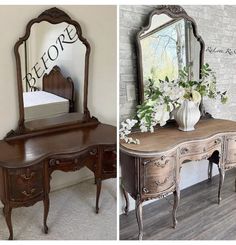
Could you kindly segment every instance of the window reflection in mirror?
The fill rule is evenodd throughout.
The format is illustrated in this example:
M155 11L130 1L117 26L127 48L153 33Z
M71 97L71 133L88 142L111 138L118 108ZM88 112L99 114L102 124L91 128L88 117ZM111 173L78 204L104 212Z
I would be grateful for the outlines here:
M83 113L84 85L84 77L85 61L86 47L79 39L74 26L64 22L59 24L53 24L43 21L32 26L29 38L19 47L19 51L21 63L22 85L23 89L24 113L25 121L54 117L66 114L72 112L79 112ZM45 83L44 78L45 74L49 74L55 66L59 67L60 72L65 78L68 77L72 78L65 82L57 81L57 76L53 76L53 81L50 81L50 77L45 81L51 85L49 86ZM73 94L68 97L68 93ZM70 92L62 90L71 90Z
M142 73L144 88L149 78L154 78L158 84L159 79L164 80L166 76L171 80L177 80L179 77L179 71L185 67L189 67L189 76L194 79L199 79L199 66L200 44L194 36L191 23L183 18L173 19L164 14L159 15L155 14L152 18L151 24L147 30L139 36L141 51Z

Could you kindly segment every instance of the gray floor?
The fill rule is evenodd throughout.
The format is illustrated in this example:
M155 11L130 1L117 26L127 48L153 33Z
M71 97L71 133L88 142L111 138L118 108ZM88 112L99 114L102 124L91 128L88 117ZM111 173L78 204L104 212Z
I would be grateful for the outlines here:
M83 182L71 187L50 193L50 209L48 219L49 232L46 236L42 231L43 207L42 202L40 202L31 207L13 209L12 219L14 232L14 239L19 240L46 240L65 240L69 239L74 240L80 239L87 240L116 240L117 236L117 227L116 222L117 218L116 213L116 179L110 179L103 182L103 187L101 192L100 207L100 213L96 215L94 211L96 190L94 183L94 180ZM9 234L2 212L0 212L0 239L8 239Z
M143 207L144 235L143 240L236 240L236 194L234 188L234 183L236 175L236 169L234 169L226 172L225 181L223 188L222 197L223 198L220 205L217 204L218 176L214 177L211 183L205 181L181 191L181 199L177 215L178 221L177 228L173 230L171 216L173 199L173 195L169 196L165 199L160 200L147 205ZM137 239L137 235L138 229L134 211L131 211L128 216L122 215L120 217L120 239L122 240Z

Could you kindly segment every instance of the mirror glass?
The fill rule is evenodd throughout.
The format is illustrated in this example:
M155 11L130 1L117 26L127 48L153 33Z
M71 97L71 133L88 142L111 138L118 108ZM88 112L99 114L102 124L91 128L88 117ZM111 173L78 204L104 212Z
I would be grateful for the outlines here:
M64 22L57 24L52 24L46 21L33 24L31 28L30 35L28 39L20 45L19 50L20 57L24 107L24 115L25 121L31 121L39 119L50 118L59 116L70 113L77 112L83 113L84 89L85 61L86 47L78 37L75 26Z
M193 33L192 23L183 18L174 19L164 14L154 14L151 19L151 24L139 37L141 52L141 59L140 61L142 66L141 73L144 90L149 77L155 76L155 80L159 81L159 79L164 80L166 76L171 80L176 80L179 76L179 71L185 67L189 67L189 76L193 79L199 79L200 51L200 44L195 37Z

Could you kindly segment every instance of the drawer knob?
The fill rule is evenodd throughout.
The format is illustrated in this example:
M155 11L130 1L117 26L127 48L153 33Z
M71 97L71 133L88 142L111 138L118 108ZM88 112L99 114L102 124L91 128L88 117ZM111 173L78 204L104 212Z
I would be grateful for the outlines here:
M169 162L169 160L167 160L163 163L159 161L155 161L154 164L158 167L164 168Z
M31 192L23 191L22 190L22 194L23 194L28 197L32 195L35 191L37 189L34 188L29 191Z
M56 159L50 159L49 164L52 168L53 167L57 165L60 165L60 160Z
M181 155L188 153L189 149L188 151L188 148L185 147L181 149L180 152Z
M31 172L29 175L29 173L23 174L20 176L25 180L30 180L35 174L35 172Z
M93 156L96 155L97 152L96 149L92 149L89 153L91 153L89 154Z
M159 159L161 160L154 160L156 159L151 160L147 160L143 161L143 164L144 166L150 163L154 164L158 167L162 167L162 168L166 166L169 162L168 158L165 162L160 162L163 161L166 157L167 156L163 156Z
M144 188L142 189L145 194L149 193L149 191L146 187L142 187Z

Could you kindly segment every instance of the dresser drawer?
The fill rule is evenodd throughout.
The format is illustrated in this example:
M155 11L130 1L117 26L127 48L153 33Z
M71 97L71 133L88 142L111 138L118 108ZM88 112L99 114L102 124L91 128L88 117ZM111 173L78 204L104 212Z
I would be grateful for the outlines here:
M226 139L227 145L226 150L227 148L226 157L226 168L230 168L235 166L236 164L236 136L231 136Z
M106 174L115 173L116 173L116 151L115 147L113 148L109 148L105 149L103 153L102 166L102 172Z
M202 154L210 152L210 151L219 149L220 146L221 148L222 141L223 140L219 137L215 138L210 140L194 142L188 143L184 145L180 148L180 157L190 156L193 155L197 155L201 156Z
M146 195L154 195L158 193L163 192L171 188L175 185L175 178L176 168L175 157L171 156L166 156L168 157L162 156L164 157L156 158L150 158L142 159L141 162L142 173L141 174L143 177L141 181L141 185L142 193Z
M23 202L29 199L31 199L43 194L43 179L44 174L43 169L43 165L38 165L25 168L15 169L17 170L11 169L8 170L8 179L9 193L9 197L11 201Z
M49 159L49 166L53 172L53 170L71 171L75 171L85 166L88 166L93 172L95 167L95 163L98 153L98 151L96 147L92 147L90 148L85 150L78 153L70 154L65 154L57 155Z

